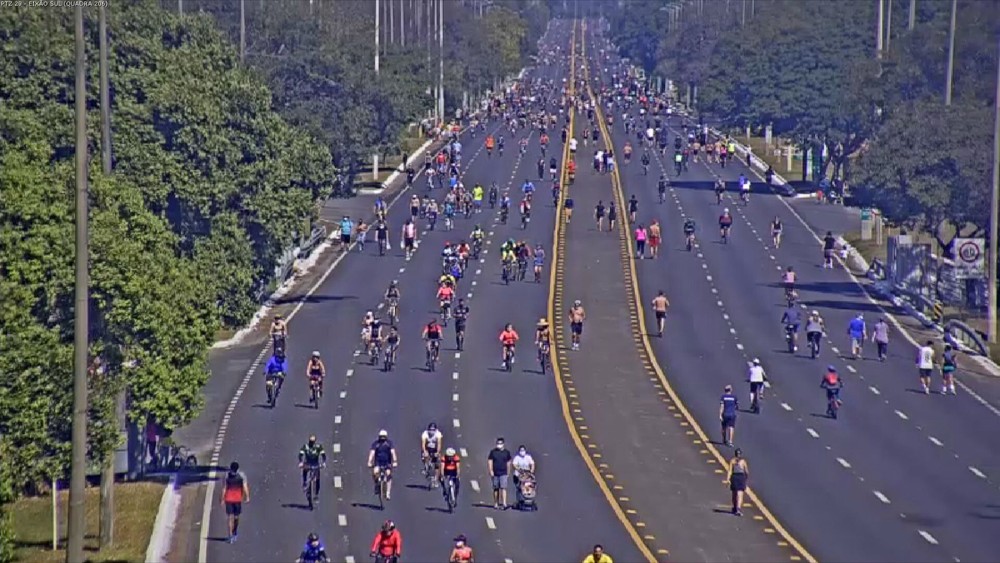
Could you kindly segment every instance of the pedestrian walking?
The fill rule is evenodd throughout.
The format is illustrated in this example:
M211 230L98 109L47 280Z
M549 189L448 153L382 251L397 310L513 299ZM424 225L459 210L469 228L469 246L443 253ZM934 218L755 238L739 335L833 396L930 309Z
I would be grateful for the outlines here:
M918 349L916 362L917 362L918 373L922 388L924 394L929 394L930 390L931 378L934 366L934 358L935 352L932 340L928 340L925 344Z
M942 356L942 363L941 367L942 379L942 394L950 393L955 396L956 392L954 377L957 366L957 352L950 344L946 344Z
M876 343L878 357L879 361L885 361L887 354L887 349L889 341L889 326L884 318L880 318L873 327L872 338L872 342Z
M489 474L491 475L494 503L494 508L500 510L505 510L508 508L507 501L507 482L510 471L512 459L510 452L505 449L505 442L503 438L499 437L496 442L495 448L490 451L487 462Z
M734 455L729 464L729 480L732 504L732 514L738 516L742 516L741 508L743 503L743 499L749 477L749 469L747 461L743 458L741 449L737 448L734 452Z
M250 502L250 490L245 473L241 471L238 462L233 461L224 479L222 494L219 502L225 506L227 517L229 534L228 543L234 543L237 539L239 523L243 504Z
M617 216L618 212L617 207L614 201L609 203L608 215L609 227L609 232L615 232L616 226Z
M721 422L723 444L727 446L732 446L734 436L737 414L739 406L737 397L733 394L732 385L725 385L724 392L720 399L719 417Z
M847 331L851 341L851 345L852 355L854 359L858 359L862 356L864 342L867 335L867 330L863 315L859 313L855 318L851 320Z
M629 218L630 222L634 223L636 219L637 208L638 206L638 202L635 194L632 194L628 202L628 206Z
M648 241L651 258L654 259L658 256L659 247L661 242L661 229L658 220L654 219L648 228Z
M658 294L652 301L652 305L657 325L658 332L657 336L662 337L664 329L666 312L669 306L669 302L665 296L663 291L659 290Z
M603 231L603 224L606 213L606 209L601 199L598 203L595 207L594 215L597 226L599 232Z
M644 259L647 239L647 230L643 224L638 224L635 233L636 255L638 259Z
M580 300L576 300L570 310L568 315L570 320L572 349L579 350L581 337L586 314L584 309Z

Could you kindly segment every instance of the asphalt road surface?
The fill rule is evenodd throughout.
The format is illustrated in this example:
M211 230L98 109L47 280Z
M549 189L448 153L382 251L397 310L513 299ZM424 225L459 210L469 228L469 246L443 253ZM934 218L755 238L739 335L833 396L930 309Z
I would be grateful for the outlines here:
M894 327L888 360L879 363L869 342L861 360L849 360L848 321L863 312L870 329L884 312L871 302L843 268L823 269L819 230L806 213L797 213L739 161L722 168L717 164L691 163L689 170L675 178L671 161L674 136L681 131L681 118L669 120L673 131L667 156L660 158L655 151L648 177L642 174L640 143L625 134L617 108L613 138L618 156L627 140L636 147L631 164L620 167L626 198L636 194L639 204L638 223L660 220L665 238L660 259L637 261L644 308L662 288L672 303L664 338L652 338L655 351L671 383L711 438L718 441L718 401L724 385L733 384L745 409L748 405L747 361L761 359L772 383L759 415L740 414L735 441L750 461L754 488L784 526L820 560L851 561L981 561L995 558L1000 507L1000 458L995 431L1000 411L979 396L992 396L996 381L960 386L957 396L940 396L940 377L935 375L931 396L920 392L914 359L916 350ZM802 313L817 309L825 319L828 333L819 359L811 360L803 344L795 354L788 353L780 320L785 307L779 275L789 265L798 271ZM818 386L827 364L836 366L845 382L840 419L831 421L825 414L825 394ZM685 251L681 224L687 216L698 221L698 244L692 252ZM729 244L721 244L717 224L723 206L736 216ZM741 172L755 181L749 206L737 202L735 183ZM784 225L783 243L777 249L772 246L769 224L777 216ZM656 186L661 171L672 181L665 203L659 205ZM725 202L717 206L712 186L718 176L729 184ZM601 44L592 25L586 41ZM840 232L857 226L844 224ZM603 60L593 68L608 67Z
M540 188L528 230L521 231L515 212L507 225L498 224L496 214L487 210L469 220L458 218L454 232L438 230L421 233L419 251L407 262L398 245L398 229L409 212L404 200L389 213L393 251L379 258L373 245L347 258L309 299L291 323L288 349L292 372L274 409L265 407L262 376L253 380L231 417L220 458L223 464L237 459L247 473L254 494L246 508L238 541L227 545L224 513L213 498L206 554L209 561L271 561L295 559L308 532L318 531L335 561L366 561L372 539L384 520L394 519L403 536L405 561L445 560L457 533L467 535L479 561L564 561L580 559L599 541L620 561L639 561L643 558L608 504L573 445L551 374L541 375L526 343L512 373L501 372L498 335L505 322L512 322L528 343L536 321L546 314L547 284L528 281L503 285L500 280L498 246L508 236L542 244L550 253L554 211L545 183L538 182L535 163L541 153L534 134L525 158L519 158L515 139L507 133L507 151L502 158L481 151L483 137L464 138L465 184L509 186L515 196L526 177ZM425 370L420 330L436 312L435 293L443 242L467 238L476 222L489 233L482 261L472 265L459 286L459 295L467 298L471 310L463 352L455 351L453 327L446 329L440 364L434 373ZM538 512L494 511L485 456L500 435L512 450L524 443L538 464ZM358 356L360 323L365 311L377 309L391 279L398 280L402 291L400 329L402 339L397 366L390 374L366 364L364 356ZM456 447L463 455L461 496L455 514L447 514L440 490L426 491L419 455L419 435L432 420L443 430L445 447ZM369 447L379 429L387 429L400 457L391 498L380 511L366 464ZM320 503L313 512L306 509L295 455L310 433L318 436L331 460L322 474ZM327 368L325 394L317 410L308 407L305 362L313 349L321 352ZM554 24L547 38L569 49L571 26L567 22ZM568 59L539 71L559 80L568 73ZM559 149L556 132L549 152Z

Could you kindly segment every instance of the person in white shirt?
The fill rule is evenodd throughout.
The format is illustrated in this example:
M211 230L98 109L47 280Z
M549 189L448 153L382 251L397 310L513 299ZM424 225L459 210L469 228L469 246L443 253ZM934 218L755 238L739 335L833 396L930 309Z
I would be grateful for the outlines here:
M533 474L535 471L535 463L533 458L527 451L525 445L520 445L518 448L517 453L512 460L512 464L515 474L515 480L519 479L519 474L524 473L529 473Z
M751 408L754 413L759 412L759 400L762 395L766 374L758 358L754 358L749 367L748 372L748 381L750 384L750 398Z
M441 469L441 465L439 462L439 453L443 448L443 434L438 428L435 422L431 422L426 430L421 433L421 445L422 461L431 460L433 464L437 478L434 482L434 487L442 480Z
M925 345L919 348L917 354L917 367L924 394L929 394L932 373L934 366L934 359L935 351L933 345L933 341L928 340Z
M574 138L569 139L569 144L570 152L575 154L577 150L578 146L578 141Z

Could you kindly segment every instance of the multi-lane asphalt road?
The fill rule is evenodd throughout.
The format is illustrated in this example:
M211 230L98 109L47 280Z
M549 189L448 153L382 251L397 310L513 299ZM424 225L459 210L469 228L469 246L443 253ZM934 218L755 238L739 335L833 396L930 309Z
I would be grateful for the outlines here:
M918 391L913 345L894 329L894 343L884 364L873 359L874 349L861 361L846 360L848 320L863 312L870 326L886 313L867 298L860 287L844 269L823 270L817 226L769 190L739 161L724 168L695 162L680 178L674 178L671 164L655 155L649 176L643 176L637 147L632 164L620 168L626 198L635 193L639 201L638 223L659 219L665 232L662 258L637 262L644 307L661 288L672 302L665 338L653 338L653 346L671 383L711 437L718 440L718 397L724 385L732 384L746 397L746 365L754 357L760 358L772 381L761 415L741 414L736 439L753 467L753 486L781 522L821 560L862 561L988 560L996 557L996 524L1000 517L1000 455L994 433L1000 411L980 400L974 386L961 388L957 396L938 395L939 379L929 397ZM825 317L829 335L821 358L811 361L806 352L786 353L781 318L784 306L778 275L789 265L798 273L803 312L816 309ZM845 380L844 404L839 421L826 419L824 393L818 386L827 363L836 366ZM750 203L745 207L736 201L733 185L741 172L757 181ZM723 206L737 217L729 245L719 242L717 220ZM681 224L686 216L697 220L699 244L691 253L684 250ZM668 169L672 182L665 204L657 204L656 178ZM773 249L768 225L777 216L785 226L782 246ZM711 185L719 176L731 186L722 207L716 204ZM612 137L618 155L627 140L618 118ZM587 41L604 44L592 25ZM680 133L681 119L671 119L672 136ZM593 67L609 68L607 60Z
M446 559L455 535L466 534L480 561L558 561L581 558L599 541L625 562L641 559L579 456L562 417L552 376L539 373L526 343L512 373L501 372L498 335L505 322L512 322L528 343L538 318L546 315L547 285L524 282L504 286L500 280L498 245L510 236L551 247L554 209L543 188L526 232L514 220L503 226L489 209L469 220L458 218L454 232L422 231L419 249L408 262L398 249L398 228L410 211L403 204L390 210L394 250L384 257L375 256L373 245L347 258L312 295L290 324L289 351L292 372L275 409L264 408L262 378L255 378L231 415L219 461L239 460L254 490L237 543L230 545L220 540L226 535L221 507L213 506L203 556L209 561L270 561L294 559L308 531L318 531L335 561L366 560L373 536L385 519L393 519L403 535L405 560L425 561ZM435 372L425 371L420 329L436 312L435 292L443 243L466 238L476 223L488 232L484 255L459 284L459 295L467 299L471 310L464 351L456 352L452 327L446 330L441 363ZM485 457L499 435L513 448L524 443L538 463L539 512L494 511ZM361 320L366 310L379 309L388 281L397 279L402 292L398 367L388 374L366 364L358 351ZM535 164L541 152L533 134L525 158L519 158L515 139L508 134L507 151L501 159L481 151L483 137L464 138L465 185L497 183L516 194L526 177L538 183ZM457 448L464 456L462 494L455 514L447 513L439 490L425 491L419 456L419 435L432 420L443 430L445 445ZM391 500L379 511L366 464L369 445L380 429L387 429L400 457ZM305 510L295 455L310 434L317 435L331 459L322 476L321 504L314 511ZM317 411L306 407L305 361L313 349L321 352L328 370L325 394ZM569 49L571 25L555 23L547 39ZM538 72L560 81L569 71L568 58Z
M642 174L639 148L617 179L591 173L582 142L577 182L570 190L579 205L571 228L559 228L561 262L550 283L501 283L498 246L509 237L542 244L553 257L554 207L536 173L537 136L524 129L530 147L522 159L509 132L505 156L488 158L479 137L463 136L466 185L498 183L515 194L526 177L541 187L527 231L514 220L503 226L492 211L457 221L454 232L422 231L418 252L406 261L397 243L409 193L389 213L394 250L379 258L373 246L347 256L303 303L290 325L291 374L275 409L265 407L260 373L243 386L223 420L217 462L240 461L254 493L236 544L225 544L225 518L214 497L205 506L201 561L269 561L293 559L309 531L318 531L336 561L365 561L373 535L385 519L394 519L404 537L404 560L444 560L455 534L466 534L480 561L568 561L581 559L594 543L603 543L618 562L657 559L796 560L811 555L820 560L857 561L993 560L997 544L992 534L1000 515L1000 456L989 433L1000 411L979 399L980 380L954 397L917 393L912 345L897 333L887 362L843 360L848 318L863 311L871 324L882 313L844 269L821 270L817 227L829 227L759 186L747 207L727 201L737 220L728 246L716 242L718 207L710 188L717 175L732 183L746 167L695 164L671 185L666 203L657 204L656 180L666 163L654 155L649 177ZM727 494L717 461L730 451L699 439L701 430L716 441L718 398L724 384L734 384L744 398L746 361L760 357L772 381L760 415L741 414L735 440L750 460L756 507L742 520L724 513ZM443 243L465 238L477 222L489 233L482 261L472 266L458 289L471 308L464 351L455 351L451 326L447 330L437 371L425 371L420 329L437 312L434 294ZM539 464L539 512L494 511L485 457L499 435L513 448L524 443ZM614 185L639 199L638 222L661 221L665 239L660 260L631 260L615 235L591 233L590 198L614 198ZM783 351L781 271L790 264L799 273L802 301L825 316L830 338L819 361ZM542 375L533 361L529 339L538 318L563 315L573 299L583 296L593 308L583 352L556 349L558 373ZM387 284L394 279L401 285L401 345L397 368L388 374L366 364L359 351L360 321L366 311L380 309ZM433 420L464 458L462 494L455 514L447 514L439 491L426 491L420 474L419 433ZM365 464L370 443L380 428L388 430L400 456L391 500L379 511ZM305 509L295 454L310 434L316 434L330 456L319 507ZM597 27L555 21L544 41L579 51L584 44L595 82L612 62L593 57L604 41ZM827 420L819 380L827 363L836 365L847 382L841 420ZM329 373L319 409L307 408L304 364L312 350L321 351ZM672 302L663 339L642 334L640 312L661 288ZM523 336L513 373L501 372L498 332L511 321ZM685 252L679 224L687 216L697 219L699 245ZM534 71L559 82L573 73L569 57ZM771 249L767 225L776 215L784 221L785 237L780 249ZM610 139L619 155L626 139L618 118ZM598 326L619 332L601 342ZM633 268L639 299L629 289Z

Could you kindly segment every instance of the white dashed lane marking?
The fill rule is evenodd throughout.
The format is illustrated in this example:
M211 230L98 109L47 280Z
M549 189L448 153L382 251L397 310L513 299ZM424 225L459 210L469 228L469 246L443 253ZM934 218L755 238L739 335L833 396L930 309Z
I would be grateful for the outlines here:
M786 403L782 402L781 405L782 408L787 411L791 411L793 410L791 406Z
M981 471L977 468L973 466L969 466L968 469L976 476L982 479L986 479L986 475Z
M494 519L491 517L487 517L485 518L487 526L487 527L492 530L496 530L496 525Z
M334 481L334 487L338 489L342 489L342 480L341 476L334 476L333 483Z
M338 514L338 524L343 527L347 525L347 519L346 515L342 514Z
M876 489L873 493L882 503L887 504L891 504L891 503L887 496L885 495L881 492L877 490Z
M459 428L460 426L460 420L456 418L457 419L453 419L453 425L455 428Z
M873 394L878 395L880 395L880 391L875 387L873 386L869 386L869 388Z
M851 464L844 459L839 457L835 459L837 460L837 462L843 467L848 469L851 468Z
M807 433L808 433L814 438L819 438L819 435L814 429L810 428L806 428Z
M459 395L458 393L454 393L452 399L454 402L458 402L459 400Z
M928 437L931 442L937 446L941 447L944 445L943 444L940 440L933 436Z
M897 416L903 420L908 420L908 416L904 413L898 410L894 411Z
M929 543L933 545L938 545L939 542L929 533L923 530L918 530L918 533Z
M341 449L341 447L339 443L334 443L333 446L333 452L336 453L340 453Z

